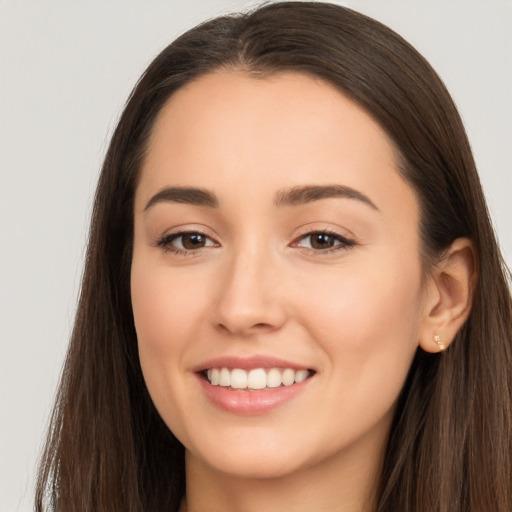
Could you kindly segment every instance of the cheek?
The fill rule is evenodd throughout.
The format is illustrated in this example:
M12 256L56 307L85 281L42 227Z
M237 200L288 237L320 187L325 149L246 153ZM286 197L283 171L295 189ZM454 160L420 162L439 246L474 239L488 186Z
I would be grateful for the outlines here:
M134 258L131 276L132 306L137 337L140 363L145 382L153 403L163 420L178 439L185 444L189 443L190 428L186 426L191 403L196 401L191 392L189 366L197 340L201 338L202 323L201 319L204 315L205 297L201 296L204 290L193 288L185 270L176 274L164 266L152 266L146 261L141 264Z
M201 301L191 287L186 288L187 279L177 279L165 267L153 268L149 265L140 265L134 260L131 277L131 291L134 320L137 336L140 361L145 381L151 396L157 408L161 413L165 411L172 413L181 388L178 377L186 366L187 355L199 325L198 319L201 315L199 309Z
M131 288L134 319L139 345L139 350L143 353L160 353L172 349L173 345L169 339L172 331L169 327L177 321L178 315L176 294L167 288L162 280L154 272L141 270L134 268L132 272Z
M186 272L177 273L164 266L152 268L148 265L133 263L131 275L131 294L134 319L140 346L156 352L172 351L180 346L180 339L188 337L188 333L193 326L197 327L193 320L200 315L200 310L203 300L201 288L195 287L187 277Z
M306 274L304 281L299 287L307 293L303 293L305 309L310 312L309 316L317 325L319 329L327 333L338 331L342 340L355 348L362 343L365 333L380 332L383 339L392 331L408 330L420 317L421 276L419 265L413 264L409 269L402 267L397 268L396 260L386 267L386 262L381 260L379 267L365 265L340 268L338 272L322 276L312 275L311 279ZM396 342L401 342L402 336Z
M330 378L338 383L338 392L362 411L371 409L362 404L385 408L392 406L402 387L417 347L421 320L421 274L418 266L412 265L410 269L396 268L396 264L388 267L383 260L382 265L374 269L370 266L340 270L338 279L315 280L314 286L317 293L304 294L303 312L304 324L323 349L329 360L327 367L331 373ZM311 289L307 283L303 283L303 289Z

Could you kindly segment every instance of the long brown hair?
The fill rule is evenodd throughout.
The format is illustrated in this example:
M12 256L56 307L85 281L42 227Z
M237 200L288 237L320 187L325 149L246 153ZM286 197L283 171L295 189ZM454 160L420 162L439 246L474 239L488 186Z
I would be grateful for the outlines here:
M378 512L416 511L512 511L512 304L507 282L509 277L494 236L477 172L462 122L445 87L427 62L402 38L378 22L343 7L315 2L287 2L267 5L246 14L217 18L190 30L162 51L145 72L130 96L109 147L96 192L87 256L78 311L39 474L36 509L42 511L47 505L60 512L145 512L177 509L184 490L184 450L157 414L144 384L139 362L130 299L129 279L132 249L134 192L151 128L162 106L174 92L188 82L217 69L236 69L260 76L287 71L309 73L328 81L370 113L394 141L403 162L399 170L417 194L421 210L420 228L426 269L456 237L471 237L476 250L479 275L470 316L445 354L431 356L418 349L399 401L390 434L378 496Z

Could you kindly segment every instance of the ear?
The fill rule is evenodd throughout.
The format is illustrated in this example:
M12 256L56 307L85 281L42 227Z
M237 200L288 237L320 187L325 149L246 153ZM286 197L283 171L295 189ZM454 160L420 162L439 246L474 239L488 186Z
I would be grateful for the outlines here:
M443 257L433 268L428 282L425 306L424 320L421 331L419 344L424 351L432 353L442 351L449 346L468 317L472 305L474 288L476 281L476 257L473 244L468 238L459 238L454 241L445 253Z

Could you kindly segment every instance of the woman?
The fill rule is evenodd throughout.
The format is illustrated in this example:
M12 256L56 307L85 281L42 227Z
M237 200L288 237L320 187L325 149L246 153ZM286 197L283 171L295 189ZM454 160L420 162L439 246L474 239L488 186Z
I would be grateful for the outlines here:
M39 481L37 508L42 511L45 499L57 510L347 510L354 511L511 510L511 364L512 309L505 273L464 129L451 99L436 74L419 54L389 29L357 13L331 4L288 2L265 6L249 14L216 19L187 32L162 52L149 67L131 95L108 150L97 192L81 299Z

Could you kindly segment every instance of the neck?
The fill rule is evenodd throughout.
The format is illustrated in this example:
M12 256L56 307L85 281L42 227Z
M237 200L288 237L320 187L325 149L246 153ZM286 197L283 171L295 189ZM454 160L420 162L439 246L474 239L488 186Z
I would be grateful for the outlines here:
M221 472L207 465L190 453L186 453L186 497L179 512L260 512L264 510L268 512L307 512L371 512L375 510L375 503L379 477L381 470L385 442L379 445L367 446L366 455L361 453L360 447L335 456L289 474L270 478L254 478L229 475Z

